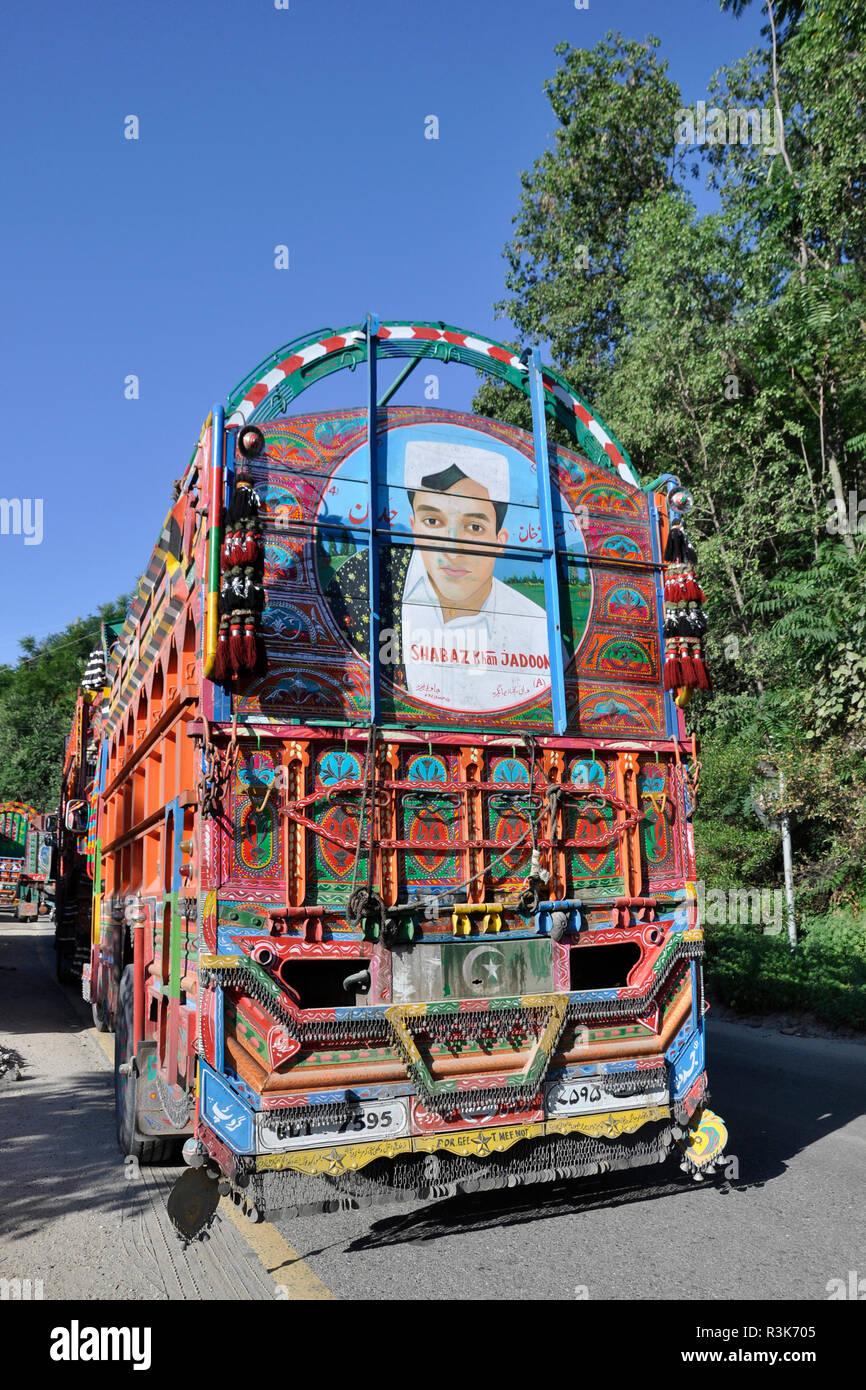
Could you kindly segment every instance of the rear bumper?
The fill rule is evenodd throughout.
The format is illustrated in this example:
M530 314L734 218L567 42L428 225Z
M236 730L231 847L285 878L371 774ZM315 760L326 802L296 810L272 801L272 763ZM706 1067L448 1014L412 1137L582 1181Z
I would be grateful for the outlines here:
M234 1167L231 1198L253 1217L286 1218L361 1208L375 1204L449 1197L502 1188L551 1183L666 1162L683 1131L673 1122L669 1106L646 1106L595 1115L480 1128L427 1136L405 1136L391 1140L316 1148L252 1157ZM233 1168L232 1158L208 1126L199 1125L197 1135L224 1172Z

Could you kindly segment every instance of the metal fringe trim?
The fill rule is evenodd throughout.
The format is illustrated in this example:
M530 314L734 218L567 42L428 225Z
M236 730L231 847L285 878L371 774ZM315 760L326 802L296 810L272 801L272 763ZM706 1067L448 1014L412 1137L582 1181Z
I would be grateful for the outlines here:
M676 1142L671 1126L665 1124L651 1138L626 1136L612 1142L576 1135L521 1142L503 1154L495 1154L484 1160L447 1154L412 1155L393 1160L381 1159L360 1170L333 1177L308 1175L289 1170L253 1174L245 1188L232 1192L232 1199L255 1220L295 1217L357 1209L380 1203L437 1199L495 1189L561 1181L665 1162Z
M180 1101L175 1100L166 1084L157 1073L156 1080L156 1088L159 1096L160 1104L168 1120L174 1128L179 1130L184 1129L189 1125L191 1119L194 1100L189 1094L185 1094Z
M700 957L703 953L702 942L679 942L665 963L662 973L651 980L641 996L625 999L614 998L610 999L569 1002L566 1017L568 1023L580 1023L591 1019L639 1017L649 1007L658 1000L661 992L667 983L677 964L685 960Z

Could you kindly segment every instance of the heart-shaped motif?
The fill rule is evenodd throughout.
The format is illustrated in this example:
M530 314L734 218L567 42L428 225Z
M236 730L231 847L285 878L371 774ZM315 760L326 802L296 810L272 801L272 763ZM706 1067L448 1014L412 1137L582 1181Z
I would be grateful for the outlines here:
M290 1035L285 1027L279 1025L270 1029L267 1039L268 1055L271 1068L275 1069L295 1055L300 1050L300 1043L298 1039Z

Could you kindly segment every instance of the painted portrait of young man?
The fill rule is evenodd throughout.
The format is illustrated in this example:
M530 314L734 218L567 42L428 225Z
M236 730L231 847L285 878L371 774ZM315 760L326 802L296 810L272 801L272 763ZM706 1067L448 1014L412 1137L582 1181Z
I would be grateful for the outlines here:
M546 611L539 605L493 573L509 542L507 515L511 496L508 458L500 452L442 440L410 440L405 446L404 483L412 542L380 551L380 621L383 673L423 702L464 711L501 710L541 696L550 684ZM334 577L325 594L335 617L359 653L366 656L369 632L365 553L357 553Z

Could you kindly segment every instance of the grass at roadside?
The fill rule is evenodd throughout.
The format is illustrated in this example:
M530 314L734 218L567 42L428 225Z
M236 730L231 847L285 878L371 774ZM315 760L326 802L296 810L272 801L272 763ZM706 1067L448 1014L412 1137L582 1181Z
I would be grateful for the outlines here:
M836 914L804 924L800 944L792 951L786 935L765 936L759 927L740 925L706 927L706 976L708 990L722 1003L739 1013L806 1012L832 1028L866 1030L866 915Z

